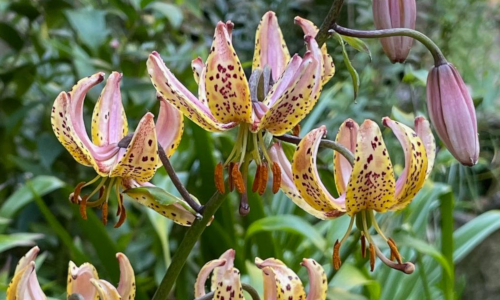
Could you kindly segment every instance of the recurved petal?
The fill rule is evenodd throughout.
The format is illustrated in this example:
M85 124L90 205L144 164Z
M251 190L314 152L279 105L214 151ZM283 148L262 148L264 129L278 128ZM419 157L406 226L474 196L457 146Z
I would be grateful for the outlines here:
M299 300L306 299L304 288L298 276L281 261L273 258L269 258L263 261L259 258L255 258L255 265L263 271L264 279L264 300L271 300L281 299L294 300Z
M95 287L99 295L99 299L102 300L122 300L117 290L112 284L107 281L103 280L90 279L91 284Z
M216 288L219 283L223 277L225 273L226 273L234 268L235 250L233 249L229 249L223 253L219 258L225 261L225 264L215 268L213 272L211 290L216 290Z
M269 155L274 162L277 162L281 170L281 182L280 189L297 205L302 209L308 213L318 218L323 220L328 219L332 217L331 215L322 211L316 209L312 207L301 197L299 192L293 181L292 167L283 150L280 143L274 143L268 151Z
M205 66L201 57L197 57L196 59L192 60L191 65L193 72L194 78L197 84L199 84L199 80L202 72Z
M400 122L394 121L387 117L383 118L383 124L391 129L398 139L403 149L405 157L405 167L396 182L395 196L397 203L392 209L397 210L401 209L411 202L411 201L424 184L427 172L428 165L426 151L423 142L413 130Z
M201 127L209 131L223 131L235 127L238 123L233 123L223 124L217 121L208 107L204 104L202 100L198 100L187 88L183 86L165 65L159 54L157 52L153 52L149 57L147 63L148 71L153 84L159 94L178 109L186 116Z
M226 262L226 260L224 259L216 259L206 263L202 268L198 274L197 278L195 282L195 287L194 294L195 298L198 298L205 295L206 293L205 288L205 284L208 278L214 269L217 267L223 266Z
M141 120L138 125L133 137L125 153L111 172L110 177L121 177L134 179L140 182L147 182L154 176L159 158L157 154L158 148L156 133L153 114L147 113Z
M311 108L310 104L316 96L312 94L315 84L315 75L318 62L312 55L312 53L308 51L304 56L300 66L295 74L293 79L286 89L264 115L259 125L259 129L266 129L274 135L282 135L291 130L304 118ZM271 93L270 97L274 96Z
M302 264L302 266L306 267L309 277L309 291L307 295L307 300L321 300L326 298L328 287L327 277L323 267L319 264L313 259L308 259L304 258Z
M208 104L209 108L216 120L222 123L241 122L252 123L252 114L249 87L243 69L234 49L225 23L219 22L216 28L211 50L206 63L205 86Z
M268 64L271 68L273 81L277 81L283 72L287 64L290 59L290 55L279 26L277 18L274 12L268 11L261 20L256 32L254 57L252 69L263 68Z
M155 128L156 128L157 139L159 143L165 151L169 158L175 151L180 143L184 128L183 117L179 110L175 106L164 99L159 95L158 95L160 102L160 110L156 124Z
M41 288L38 281L35 268L35 261L31 261L26 265L18 272L16 272L7 290L7 300L17 300L21 299L26 300L45 300L46 297Z
M334 155L334 166L335 182L338 193L341 194L345 193L352 171L352 167L348 160L341 154L335 150ZM354 153L356 149L357 137L359 126L356 122L351 119L347 119L347 120L343 122L336 137L336 142L344 146L353 153Z
M118 260L120 269L120 278L117 290L122 299L126 300L131 299L131 300L135 299L136 291L136 287L134 271L127 257L122 253L117 253L116 256Z
M322 138L326 133L326 127L322 126L313 130L306 135L299 144L294 155L292 165L292 170L294 183L303 199L312 207L317 210L321 211L333 218L342 215L345 211L345 195L343 194L337 199L330 194L322 182L317 169L316 161L318 149Z
M415 118L415 131L422 141L426 150L426 154L428 162L426 178L430 175L434 165L436 152L436 146L435 139L430 128L430 124L424 117L420 116L420 117Z
M393 167L379 128L377 124L370 120L365 120L359 129L355 154L355 162L347 190L346 195L346 205L347 213L351 216L362 210L371 209L381 212L386 211L395 205L397 202L394 196L395 192L395 181Z
M67 296L75 293L79 294L86 300L98 300L98 293L96 288L91 282L91 280L99 280L98 275L96 270L94 266L88 263L85 263L78 267L70 260L68 271Z
M91 130L93 143L98 146L106 146L112 144L117 144L123 137L127 135L128 129L127 121L121 98L120 83L122 74L114 71L108 78L94 109L93 113Z
M198 86L198 95L199 101L204 105L202 106L208 107L206 96L205 83L206 66L205 65L200 57L198 57L192 61L192 68L194 75L195 81L197 82Z
M34 262L40 250L38 246L35 246L29 250L19 261L17 265L15 270L15 274L19 273L22 270L32 262Z

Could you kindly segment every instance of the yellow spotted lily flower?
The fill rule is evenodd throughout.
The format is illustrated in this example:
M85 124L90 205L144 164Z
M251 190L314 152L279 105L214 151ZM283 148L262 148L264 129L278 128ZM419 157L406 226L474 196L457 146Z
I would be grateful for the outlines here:
M86 207L101 207L103 222L107 223L108 200L111 192L114 188L119 201L117 214L120 218L114 227L118 227L124 222L126 215L123 199L122 190L142 186L152 186L148 182L154 175L156 171L161 165L157 153L159 144L164 148L168 156L172 155L179 144L183 130L182 114L171 104L160 97L160 111L155 128L153 113L146 113L139 123L135 132L130 142L126 148L119 147L118 143L127 135L128 127L124 109L122 104L120 88L121 74L114 72L108 78L94 109L91 128L92 140L87 134L83 120L83 104L85 96L90 89L104 80L104 73L100 72L82 79L74 86L70 92L61 92L55 100L51 117L53 131L60 142L80 164L93 167L98 174L92 181L79 183L70 197L71 201L79 204L82 217L86 220ZM156 203L151 195L146 192L139 194L130 195L140 203L149 207L180 224L188 225L195 219L194 214L187 210L188 206L183 200L178 199L167 205ZM98 182L91 194L80 196L82 188L89 186ZM98 193L96 201L90 201L91 197Z
M281 189L298 205L306 211L321 219L335 218L347 213L351 218L349 229L343 238L335 243L333 259L335 269L340 268L341 263L339 253L340 246L349 235L355 221L358 228L361 232L362 252L365 256L365 243L367 239L369 243L371 269L373 270L376 256L391 267L407 273L413 272L414 268L412 263L403 263L394 241L385 237L375 219L374 212L397 211L407 206L422 187L433 166L435 151L435 144L428 121L419 116L415 121L415 132L407 126L386 117L382 123L392 130L403 147L405 158L405 167L396 181L392 164L378 125L369 119L360 126L350 118L342 124L335 140L355 154L354 167L337 152L334 157L334 168L335 182L339 197L336 198L329 193L322 182L317 171L316 158L321 139L326 133L326 128L323 126L310 132L302 139L297 148L291 166L278 143L273 145L270 152L272 157L279 162L284 174ZM371 225L376 231L387 243L391 251L391 260L387 259L376 246L369 232Z
M67 300L93 300L97 299L104 300L108 300L135 299L136 288L134 272L128 259L123 253L117 253L117 257L120 269L120 280L117 288L105 280L99 279L96 269L90 263L85 263L78 267L72 262L69 263L67 286ZM25 256L21 258L16 268L14 276L7 290L7 300L45 300L47 299L40 286L37 277L35 267L35 259L39 251L39 247L33 247Z
M334 75L334 67L332 59L326 52L326 46L319 48L314 38L318 30L310 21L296 17L296 22L304 29L307 52L302 57L296 54L291 58L274 12L267 12L262 18L256 33L252 75L248 81L234 49L231 38L233 26L231 22L217 24L210 53L205 63L199 58L193 60L192 67L198 86L198 97L194 96L187 88L183 86L166 66L158 53L154 52L149 56L147 67L153 84L159 94L179 109L182 113L204 129L213 132L226 131L239 125L239 131L234 148L224 164L219 164L215 171L216 184L219 191L225 193L223 169L228 167L230 191L235 187L242 194L246 193L246 174L249 161L253 159L257 166L256 176L252 190L261 194L265 191L269 169L273 172L273 192L277 192L280 184L280 170L268 155L264 140L264 132L274 135L282 135L295 128L298 124L311 110L317 101L323 86Z
M313 259L303 259L302 266L306 267L308 272L310 285L309 292L306 297L304 286L298 276L281 261L277 259L271 258L264 260L256 257L255 264L263 271L264 283L264 300L276 300L280 299L295 300L326 300L327 291L328 287L326 275L322 266Z

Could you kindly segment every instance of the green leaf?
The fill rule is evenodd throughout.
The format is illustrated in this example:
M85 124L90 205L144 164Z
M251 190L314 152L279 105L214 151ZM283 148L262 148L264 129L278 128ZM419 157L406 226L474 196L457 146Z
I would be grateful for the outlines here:
M358 38L346 36L342 36L343 40L349 44L351 46L360 52L363 52L368 54L371 61L372 57L371 52L369 48L364 41Z
M292 215L279 215L264 218L256 221L249 227L246 233L245 239L248 239L255 234L262 231L284 231L299 234L308 239L318 248L322 251L324 251L326 247L326 241L315 228L302 218Z
M371 296L370 299L379 299L381 291L380 285L377 281L372 279L367 275L362 272L357 268L353 265L349 263L344 263L330 283L330 286L337 287L348 290L357 287L361 286L365 286L368 290Z
M179 28L183 20L183 14L181 9L177 6L173 4L161 2L154 2L150 4L147 7L159 12L167 18L172 26L173 27L177 29L178 28Z
M342 36L337 33L334 33L334 37L337 39L341 46L342 47L343 59L350 74L351 75L354 92L354 99L358 98L357 97L360 85L360 81L359 76L355 68L353 67L346 50L344 41L342 37Z
M95 51L105 42L108 36L109 32L105 21L106 11L86 8L75 10L66 10L65 14L70 24L77 33L79 38L83 42L89 47Z
M478 216L455 231L454 236L455 245L454 258L455 263L459 262L477 246L491 234L500 228L500 210L492 210Z
M31 246L35 245L34 240L42 238L43 236L42 234L32 233L16 233L7 235L0 234L0 253L12 248L22 246Z
M11 48L17 51L21 50L24 44L24 40L16 30L15 28L8 24L3 22L0 22L0 39L1 39L7 43Z

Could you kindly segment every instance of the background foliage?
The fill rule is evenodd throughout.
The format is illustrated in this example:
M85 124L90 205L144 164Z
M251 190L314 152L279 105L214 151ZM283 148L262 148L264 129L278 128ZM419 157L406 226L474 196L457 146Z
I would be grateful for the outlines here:
M38 263L40 281L47 296L64 299L67 261L92 261L102 277L117 283L119 273L114 254L119 251L126 253L136 271L139 299L150 299L186 230L131 201L126 201L128 219L120 229L113 229L113 220L106 226L101 225L99 213L89 212L89 221L84 221L67 199L76 183L94 178L93 170L77 164L57 141L50 127L50 110L57 93L70 88L80 78L102 70L109 74L113 69L124 73L122 95L131 129L146 111L158 112L153 88L146 73L145 59L152 50L159 51L178 78L192 90L196 88L190 69L190 61L198 56L206 59L216 21L231 19L235 24L233 39L238 55L249 72L253 50L255 29L262 15L268 10L276 11L291 53L304 51L301 29L293 24L293 16L300 15L320 24L331 2L322 0L264 1L213 0L209 1L95 0L74 1L64 0L36 1L0 1L0 268L0 294L2 298L16 262L35 242L43 250ZM500 226L499 178L500 100L498 50L500 40L498 2L491 0L418 0L417 28L432 37L461 72L471 89L478 113L481 153L480 163L471 169L459 165L445 149L441 149L431 179L409 208L399 214L386 214L378 221L402 247L404 258L417 262L417 272L408 276L379 265L372 274L366 269L367 261L361 258L356 235L348 240L349 247L343 247L344 266L337 272L332 271L330 260L333 242L344 234L348 218L320 222L307 215L281 194L250 195L251 213L246 217L239 216L237 194L232 194L219 211L213 223L205 232L178 280L173 299L192 299L194 279L200 267L229 248L237 249L236 265L242 272L244 280L257 286L261 285L260 271L253 266L255 256L281 258L306 281L306 273L299 264L303 257L313 257L323 265L329 275L332 299L377 299L438 299L443 297L444 277L453 280L453 269L439 249L443 232L438 206L455 199L454 264L458 263ZM332 39L327 42L338 72L326 87L318 104L302 125L302 134L323 123L333 138L339 124L348 116L360 122L365 118L380 119L387 115L409 124L415 115L427 115L425 104L425 79L432 60L425 48L416 43L406 64L392 65L383 54L378 41L367 41L372 56L348 47L349 54L360 75L361 87L357 100L353 102L353 89L338 43ZM235 132L208 134L186 119L186 130L173 162L190 191L203 202L215 191L213 173L215 164L225 158L232 147ZM339 24L362 29L373 29L370 0L351 0L345 6ZM321 152L323 179L333 191L332 153ZM389 134L386 141L393 150L393 162L401 171L403 159L395 138ZM87 98L85 119L87 123L100 90L95 87ZM466 274L457 274L456 297L466 293ZM174 191L164 171L160 170L153 181Z

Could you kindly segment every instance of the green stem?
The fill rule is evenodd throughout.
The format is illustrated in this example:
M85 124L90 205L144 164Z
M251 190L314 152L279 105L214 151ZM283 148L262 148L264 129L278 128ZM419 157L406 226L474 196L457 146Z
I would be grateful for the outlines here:
M242 288L251 296L253 300L260 300L260 297L257 291L251 286L247 284L243 283L242 284ZM210 292L205 295L195 299L196 300L210 300L214 298L214 296L215 292Z
M203 218L195 220L192 225L186 233L184 238L179 246L176 250L175 254L172 258L172 262L162 280L152 299L153 300L166 300L180 273L188 257L196 243L218 209L224 201L225 195L216 192L204 206Z
M315 38L320 48L323 44L324 44L330 35L329 31L336 22L342 8L344 0L334 0L330 9L319 30Z
M444 295L446 300L454 300L454 264L453 259L454 245L453 234L454 230L453 228L454 222L453 215L454 201L453 192L449 190L449 192L440 196L441 231L441 251L448 263L451 269L451 277L443 268L442 273L443 287Z
M420 267L418 268L420 277L421 277L422 283L424 289L425 299L430 300L432 299L431 293L430 291L429 282L424 266L421 253L417 252L417 263Z
M398 28L378 30L370 30L368 31L351 29L340 26L340 25L335 24L332 26L332 30L338 33L338 34L348 36L360 38L380 38L398 36L406 36L411 37L417 40L423 44L431 53L434 59L435 66L437 66L448 63L440 49L431 39L422 33L418 31L406 28Z

